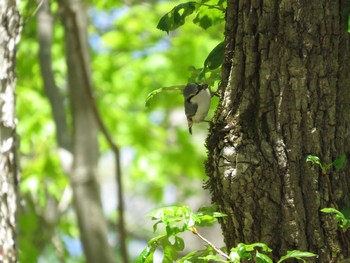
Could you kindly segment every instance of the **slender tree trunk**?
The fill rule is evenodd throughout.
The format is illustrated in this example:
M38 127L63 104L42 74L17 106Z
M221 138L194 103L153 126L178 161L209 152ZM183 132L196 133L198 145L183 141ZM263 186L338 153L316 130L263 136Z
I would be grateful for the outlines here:
M319 212L323 207L336 207L341 208L350 206L350 192L349 165L341 171L331 170L328 175L322 175L318 168L306 163L306 157L310 154L319 156L322 162L330 163L343 153L350 157L350 50L347 26L350 2L327 0L293 1L268 0L262 1L228 0L226 19L226 53L223 67L222 96L208 140L209 158L207 163L208 183L214 202L229 216L220 221L228 249L240 242L249 243L260 241L268 244L273 250L274 257L278 258L289 250L297 249L317 253L319 257L306 262L341 262L341 259L349 257L349 238L339 230L332 216ZM332 188L327 182L329 176Z
M17 1L13 0L9 0L0 2L0 82L0 262L17 262L16 233L16 220L17 198L19 180L18 175L18 167L16 155L18 144L16 138L15 98L15 88L16 82L15 69L16 47L20 33L20 16L17 7Z
M63 12L67 12L67 8L75 13L79 28L79 32L73 31L73 17L67 13L63 16L63 20L65 28L66 48L66 55L68 71L68 81L73 121L73 151L74 161L71 176L75 208L77 213L81 237L86 258L88 263L105 262L103 263L115 262L113 250L108 243L107 236L107 223L104 217L100 197L99 186L96 180L96 167L98 158L97 127L89 102L85 87L91 79L86 79L86 75L82 71L87 68L90 72L86 28L86 13L85 9L79 0L72 0L64 2L59 1ZM82 41L81 46L78 45L76 38L73 34L79 34ZM84 55L84 62L79 59L79 51Z

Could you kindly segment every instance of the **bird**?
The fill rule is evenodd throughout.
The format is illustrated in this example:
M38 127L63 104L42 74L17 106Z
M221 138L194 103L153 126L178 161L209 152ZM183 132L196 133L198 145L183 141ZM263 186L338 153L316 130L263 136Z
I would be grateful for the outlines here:
M182 92L184 97L184 102L185 114L187 118L189 130L189 133L192 134L192 127L193 123L203 122L208 113L210 107L211 101L211 94L207 84L203 83L197 84L199 83L188 83L184 88Z

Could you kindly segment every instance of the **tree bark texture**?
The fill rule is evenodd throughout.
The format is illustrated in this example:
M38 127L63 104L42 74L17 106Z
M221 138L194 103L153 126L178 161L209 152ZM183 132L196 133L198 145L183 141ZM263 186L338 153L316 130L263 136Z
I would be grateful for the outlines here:
M72 0L68 1L59 1L63 12L63 20L65 28L66 48L66 54L68 73L68 81L73 121L73 151L74 161L71 175L74 203L77 214L81 238L86 258L88 263L105 262L115 262L113 251L108 242L107 235L107 223L104 217L100 196L99 187L96 178L96 167L98 158L97 127L89 102L85 86L91 81L90 74L88 44L87 45L86 14L85 9L79 0ZM74 29L73 23L77 23L79 27L78 33ZM80 45L75 34L80 34ZM84 60L80 59L79 54L83 54ZM88 74L84 74L83 70L88 70ZM75 16L70 16L72 11ZM76 18L76 22L72 20Z
M19 179L16 154L18 144L16 138L15 98L15 88L16 82L15 69L16 47L20 34L20 16L17 7L17 1L14 0L0 1L0 96L0 262L17 262L16 233L16 220L17 198Z
M350 206L350 193L349 164L342 170L330 170L328 176L323 175L317 167L305 162L307 155L318 155L323 163L330 163L343 153L350 157L350 50L347 23L350 1L316 0L295 1L287 0L228 0L225 38L226 46L221 89L221 100L208 137L209 158L207 162L208 186L212 193L213 200L227 216L221 222L227 248L235 247L239 242L250 243L261 241L269 245L273 250L274 259L278 258L288 250L297 249L316 253L320 256L307 262L339 262L349 256L349 237L338 230L333 216L319 212L323 207L336 207L340 209ZM327 183L327 176L330 180L331 188Z

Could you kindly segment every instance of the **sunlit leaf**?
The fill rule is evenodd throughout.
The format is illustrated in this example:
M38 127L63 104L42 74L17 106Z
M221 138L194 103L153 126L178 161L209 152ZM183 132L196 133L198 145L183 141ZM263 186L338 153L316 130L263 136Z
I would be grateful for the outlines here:
M278 262L279 263L287 259L293 258L297 259L302 260L305 262L305 260L303 260L303 257L317 257L317 255L313 253L309 252L307 252L296 250L292 250L294 251L287 251L287 253L284 257L283 255Z
M200 257L198 258L206 261L204 262L211 262L211 260L214 260L216 262L226 262L228 261L224 260L220 257L216 255L208 255L204 257Z
M256 243L248 244L245 245L245 249L248 251L252 251L256 249L257 247L261 248L264 252L270 252L273 250L267 246L267 244L259 242Z
M318 156L310 155L308 155L306 160L307 162L311 162L318 165L322 165L321 164L320 160Z
M259 252L260 251L256 251L256 262L259 263L271 263L273 262L271 258L264 254Z
M341 228L345 230L349 228L350 226L350 220L348 218L347 219L343 213L334 208L325 208L321 209L321 212L328 213L333 213L335 214L335 218L338 223L338 224Z
M144 249L140 254L136 260L135 263L148 263L153 262L153 258L155 250L153 250L148 247Z

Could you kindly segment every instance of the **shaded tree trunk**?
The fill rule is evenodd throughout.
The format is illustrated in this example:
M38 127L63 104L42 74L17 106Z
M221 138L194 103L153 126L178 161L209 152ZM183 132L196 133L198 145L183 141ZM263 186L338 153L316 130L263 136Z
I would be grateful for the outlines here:
M18 144L16 138L15 98L15 88L16 82L15 69L16 47L20 33L20 17L15 0L0 1L0 66L0 162L0 262L17 262L16 231L16 220L17 198L19 180L17 159L16 157Z
M350 2L341 0L283 1L276 0L258 1L229 0L226 17L226 49L222 80L222 96L208 139L209 158L207 163L208 185L212 193L213 201L229 216L220 221L228 249L240 242L251 243L259 241L267 243L273 250L274 258L278 258L288 250L297 249L316 253L320 257L307 262L341 262L341 259L349 257L349 237L339 231L333 217L319 212L323 207L337 207L341 209L350 205L350 182L348 168L339 171L331 170L327 176L321 174L318 168L306 163L306 157L310 154L319 156L322 162L331 163L342 153L350 157L350 50L347 24ZM333 189L326 184L328 175Z
M68 83L69 89L73 123L73 150L74 162L70 176L72 184L74 203L77 214L82 243L87 261L92 263L101 262L116 262L113 251L107 240L107 224L103 213L98 183L96 179L96 169L98 157L97 128L93 113L89 104L89 99L86 93L86 87L91 81L90 74L86 24L86 11L82 4L79 0L72 0L68 1L58 1L64 14L63 19L65 28L66 50L66 55L68 74ZM74 29L73 23L77 23L79 28L78 33ZM78 43L77 38L74 34L80 34L79 37L82 43ZM84 62L80 59L79 54L84 54ZM89 72L87 75L83 72L86 68ZM75 17L70 16L70 12L74 13ZM72 20L76 18L76 22Z

